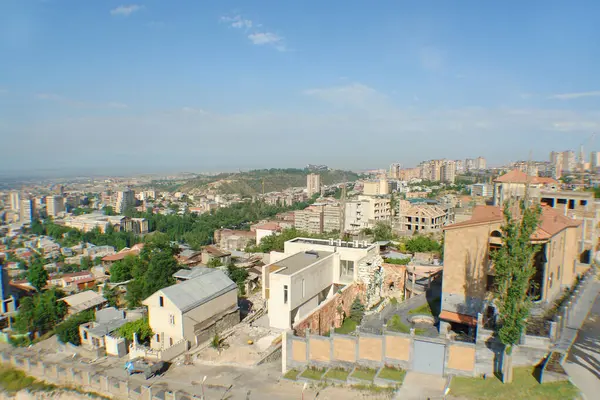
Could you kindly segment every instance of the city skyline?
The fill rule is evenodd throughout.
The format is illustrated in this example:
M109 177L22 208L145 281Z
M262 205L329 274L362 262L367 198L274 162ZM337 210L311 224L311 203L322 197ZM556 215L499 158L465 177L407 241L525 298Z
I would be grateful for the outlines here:
M382 1L378 9L359 2L305 2L302 6L278 2L252 4L231 1L208 5L184 0L176 4L152 0L126 4L116 1L82 3L66 1L6 1L0 5L0 49L10 62L0 64L0 137L6 150L0 168L13 170L56 169L188 170L201 171L296 166L317 162L344 169L385 168L395 161L411 167L426 159L462 159L484 156L492 166L528 158L530 150L534 159L546 160L551 150L574 149L600 127L600 87L590 86L600 61L588 39L600 33L593 17L600 6L590 1L576 9L562 2L544 2L544 7L512 1L498 6L476 2L415 4ZM588 145L586 154L596 149Z

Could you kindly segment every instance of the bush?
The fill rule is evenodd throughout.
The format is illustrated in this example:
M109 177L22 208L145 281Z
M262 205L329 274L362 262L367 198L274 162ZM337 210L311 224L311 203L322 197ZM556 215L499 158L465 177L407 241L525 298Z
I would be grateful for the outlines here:
M408 265L411 260L409 257L405 257L407 258L384 258L384 262L389 264L400 265Z
M55 331L58 337L61 342L65 343L69 342L75 345L80 345L81 343L79 332L79 327L81 324L89 322L93 320L95 316L94 310L88 310L72 316L70 317L60 324L56 326Z
M138 320L126 323L117 330L117 334L121 337L133 342L133 333L136 333L137 335L138 342L142 344L148 344L150 341L150 339L153 335L152 329L150 327L148 318L143 318Z
M354 299L354 300L351 306L350 314L349 318L350 318L358 324L359 323L360 323L364 315L365 309L365 307L360 300L358 296Z

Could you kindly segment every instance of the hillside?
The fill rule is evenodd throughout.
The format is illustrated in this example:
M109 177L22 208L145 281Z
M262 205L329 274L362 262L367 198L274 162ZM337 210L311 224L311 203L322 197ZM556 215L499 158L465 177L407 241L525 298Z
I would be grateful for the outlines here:
M309 171L305 169L264 169L245 172L228 174L222 174L213 177L193 180L184 185L184 189L190 189L200 187L209 184L217 188L220 193L227 194L231 194L238 193L244 196L250 196L256 194L262 193L262 183L264 179L264 188L265 192L279 191L293 187L304 187L306 184L306 177ZM321 180L324 185L329 185L346 181L356 181L360 176L352 171L332 170L320 172Z

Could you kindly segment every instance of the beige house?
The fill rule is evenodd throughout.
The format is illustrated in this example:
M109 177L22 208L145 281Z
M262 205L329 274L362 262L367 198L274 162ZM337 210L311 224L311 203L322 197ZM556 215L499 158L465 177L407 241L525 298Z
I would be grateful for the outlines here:
M206 246L202 249L201 256L201 262L206 265L210 263L212 260L217 259L220 261L221 265L226 265L230 263L231 259L231 254L229 251L221 250L214 246Z
M475 326L478 313L484 314L491 303L491 291L494 281L494 267L490 259L490 253L502 246L502 234L501 227L504 221L502 208L493 206L476 206L470 220L444 227L444 258L441 319L448 322ZM531 238L531 242L541 247L534 260L536 271L533 281L537 284L531 293L541 304L549 304L559 296L562 290L572 284L578 272L578 257L577 244L581 223L564 216L549 207L542 207L541 221L537 230Z
M345 232L356 232L366 228L371 228L380 222L389 222L391 218L391 210L390 199L385 197L371 196L359 196L357 200L346 202L345 214L344 218L345 222Z
M127 354L127 344L125 339L121 338L114 334L120 327L131 321L134 321L142 317L141 313L126 313L122 310L118 310L112 307L107 308L97 311L95 317L95 321L85 323L79 326L79 333L82 346L88 349L98 351L110 355L121 357Z
M526 190L533 191L540 189L556 188L558 186L558 182L552 178L532 176L525 173L525 172L515 169L497 178L494 182L493 205L500 206L510 199L523 199L525 196Z
M176 348L178 354L186 350L191 346L195 346L208 340L215 334L231 327L239 322L239 312L237 298L238 286L224 273L215 268L193 279L159 290L142 302L148 309L149 323L154 335L151 340L150 346L153 351L158 352L164 351L170 348Z

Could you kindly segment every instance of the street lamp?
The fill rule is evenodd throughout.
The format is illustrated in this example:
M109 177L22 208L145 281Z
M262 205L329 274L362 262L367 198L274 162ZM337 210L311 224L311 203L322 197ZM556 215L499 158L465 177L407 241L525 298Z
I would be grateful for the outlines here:
M204 386L206 379L207 381L207 376L204 376L202 382L201 386L202 394L202 400L205 400L205 395Z

